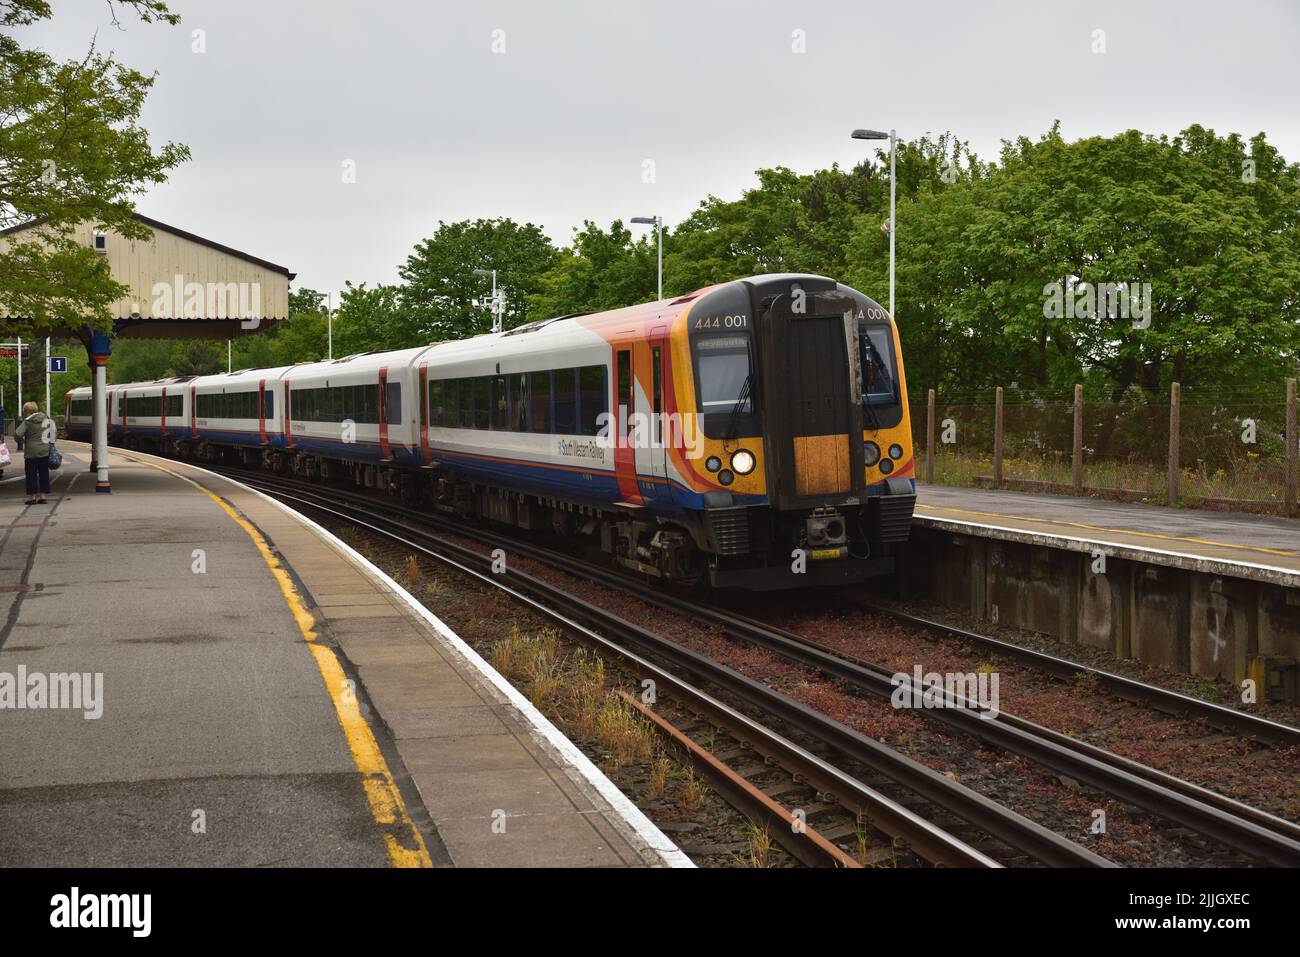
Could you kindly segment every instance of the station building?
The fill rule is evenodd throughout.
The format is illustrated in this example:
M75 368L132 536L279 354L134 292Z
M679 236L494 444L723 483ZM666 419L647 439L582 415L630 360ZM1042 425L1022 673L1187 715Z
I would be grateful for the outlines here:
M107 367L113 338L227 340L255 334L288 317L289 284L296 276L285 267L137 213L135 218L152 231L149 239L132 239L86 222L74 229L73 238L107 258L112 279L128 287L128 293L112 305L113 323L111 333L97 332L69 317L65 325L36 331L37 335L79 339L85 345L94 374L94 447L92 468L97 471L97 491L109 492L106 404ZM0 244L39 240L43 221L37 220L0 231ZM0 321L11 319L0 303Z

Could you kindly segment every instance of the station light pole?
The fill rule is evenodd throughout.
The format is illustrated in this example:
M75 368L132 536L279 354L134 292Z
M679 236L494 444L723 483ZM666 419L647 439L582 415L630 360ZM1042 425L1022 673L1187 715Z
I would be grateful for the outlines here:
M315 292L315 296L318 308L323 301L326 305L327 319L327 359L332 360L332 292L324 292L326 293Z
M895 310L895 287L896 175L895 159L896 155L896 131L892 129L887 133L866 129L857 129L852 132L851 138L865 140L889 140L890 172L890 207L889 230L889 313L893 318Z
M631 217L630 222L636 224L655 225L658 254L658 270L657 297L658 301L663 301L663 257L662 234L662 216L656 215L652 217Z
M503 317L505 305L505 297L503 292L499 293L497 286L497 273L495 269L490 270L477 268L473 270L473 275L484 276L490 276L492 281L492 291L490 300L482 300L478 299L472 300L473 305L479 308L487 308L493 315L492 332L497 333L501 332L503 327Z

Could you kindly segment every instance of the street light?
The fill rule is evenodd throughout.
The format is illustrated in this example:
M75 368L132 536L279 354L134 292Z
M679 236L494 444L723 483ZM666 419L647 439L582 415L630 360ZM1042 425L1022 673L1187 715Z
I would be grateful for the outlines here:
M658 271L657 296L659 301L663 301L663 270L662 247L662 217L657 215L653 217L631 217L630 222L636 224L654 225L656 229L656 234L658 253Z
M865 129L857 129L852 132L852 138L864 140L889 140L890 146L890 207L889 230L889 316L894 317L895 307L895 211L896 189L895 163L896 145L896 131L891 129L888 133Z
M497 283L497 271L476 268L472 271L474 275L485 276L491 276L492 282L492 294L490 300L472 300L473 305L479 308L485 308L490 310L493 316L492 332L502 332L504 307L504 293L498 294Z
M327 359L332 360L332 292L322 293L316 291L315 296L318 308L322 301L325 301L327 314Z

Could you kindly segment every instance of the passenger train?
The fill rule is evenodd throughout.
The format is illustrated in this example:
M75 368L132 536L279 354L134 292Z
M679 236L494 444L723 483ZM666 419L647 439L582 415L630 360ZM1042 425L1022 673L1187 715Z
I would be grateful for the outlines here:
M913 447L899 333L885 309L862 293L822 276L781 273L721 283L677 298L610 311L549 319L473 338L284 367L108 386L109 444L206 462L235 462L317 480L384 490L412 503L461 516L589 539L620 564L666 579L708 582L717 587L763 589L856 582L894 570L893 550L908 537L915 498ZM79 388L64 398L69 438L91 439L91 389Z

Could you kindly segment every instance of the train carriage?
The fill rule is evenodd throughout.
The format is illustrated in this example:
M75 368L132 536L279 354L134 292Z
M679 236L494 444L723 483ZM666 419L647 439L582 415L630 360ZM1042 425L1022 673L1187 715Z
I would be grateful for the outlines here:
M907 538L916 492L901 347L895 322L877 302L831 278L794 274L760 276L712 286L681 297L606 312L548 319L506 331L417 348L196 379L189 383L194 415L189 436L170 436L169 451L210 460L231 456L281 472L384 489L441 511L566 535L587 535L618 562L649 574L728 587L766 588L849 582L893 571L893 549ZM162 383L113 387L125 407L124 430L112 440L129 443L151 424L129 413L159 399Z
M291 367L283 379L282 397L290 416L284 435L285 461L272 461L272 467L287 468L289 454L295 459L296 470L312 476L329 476L333 463L343 463L357 483L373 487L379 480L378 462L390 469L419 466L414 429L415 410L408 407L415 393L411 364L427 347L390 352L361 354Z
M248 369L193 378L189 383L190 417L186 434L175 442L176 453L215 462L228 450L250 466L263 463L263 452L281 445L283 408L277 397L277 383L292 366L265 369Z

